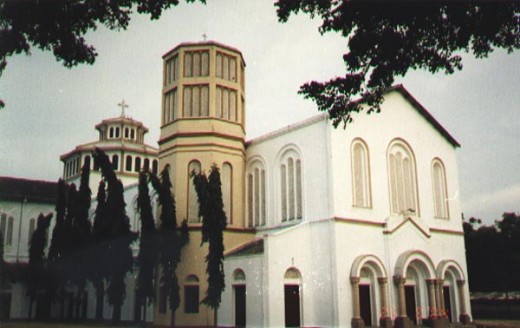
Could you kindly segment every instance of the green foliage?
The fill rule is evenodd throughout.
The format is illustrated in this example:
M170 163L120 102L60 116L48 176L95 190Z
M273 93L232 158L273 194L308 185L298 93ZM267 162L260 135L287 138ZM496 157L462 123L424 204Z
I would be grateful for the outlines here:
M286 22L292 13L296 14L300 11L313 17L318 16L322 19L320 33L337 32L348 39L348 51L343 57L346 67L346 74L324 82L313 81L302 85L299 92L306 98L315 101L320 111L327 111L336 127L341 123L345 125L352 121L352 114L362 111L366 108L368 113L379 112L383 94L394 82L396 77L405 76L409 70L423 69L433 73L442 72L449 74L462 68L462 52L470 53L477 58L486 58L495 48L502 48L510 52L520 48L520 1L454 1L450 2L432 1L428 2L418 1L383 2L334 0L278 0L275 4L280 22Z
M158 242L154 219L152 209L148 185L148 178L147 173L141 171L139 178L137 204L137 210L140 215L141 227L139 252L137 260L139 271L136 280L136 301L139 305L139 309L147 304L153 302L155 293L155 279L156 275L155 270L157 264Z
M470 287L472 291L499 291L506 292L516 290L520 290L520 277L518 273L520 270L520 216L513 213L504 213L502 220L497 220L494 225L482 225L480 220L472 218L468 222L464 222L465 239L469 280Z
M214 309L218 309L221 302L221 295L225 287L223 262L224 256L223 232L227 225L227 219L223 207L220 174L217 166L213 164L208 178L204 173L194 174L193 182L198 196L199 204L199 214L203 217L202 232L202 243L209 242L209 250L206 258L207 266L206 271L208 275L208 287L205 298L201 302Z
M109 236L109 232L106 228L106 200L105 183L101 180L99 184L98 190L96 198L97 203L92 230L93 244L91 254L91 274L90 278L96 291L96 319L100 320L103 318L104 280L108 275L107 269L108 265L107 262L108 262L105 250L106 250Z
M179 306L180 302L178 279L176 273L177 266L181 259L181 249L186 245L189 240L187 233L186 222L184 221L180 229L177 228L175 202L171 190L172 186L169 175L170 168L167 164L161 173L161 179L150 173L150 181L157 194L158 200L160 207L160 224L159 228L160 244L159 258L162 269L161 278L161 289L165 290L168 296L169 306L172 316L172 323L175 311Z
M108 301L113 307L113 322L120 322L121 308L126 296L125 283L125 279L126 273L132 270L133 264L133 257L130 245L136 239L136 235L130 231L129 219L126 214L124 196L124 191L122 183L118 179L106 154L101 150L96 148L93 154L95 160L100 169L107 186L106 194L105 215L105 228L107 233L106 248L106 267L108 286L106 291Z
M0 3L0 38L2 46L0 48L0 77L7 64L7 57L21 53L30 54L31 45L45 51L52 51L57 60L69 68L82 63L93 64L97 55L96 49L87 43L83 35L92 30L96 30L98 26L104 26L112 30L125 30L129 24L134 7L141 14L149 14L151 19L158 19L163 11L179 4L179 0L151 0L97 1L71 1L5 0ZM5 104L0 101L0 109ZM195 0L186 0L186 2L195 2ZM199 1L205 4L205 0Z

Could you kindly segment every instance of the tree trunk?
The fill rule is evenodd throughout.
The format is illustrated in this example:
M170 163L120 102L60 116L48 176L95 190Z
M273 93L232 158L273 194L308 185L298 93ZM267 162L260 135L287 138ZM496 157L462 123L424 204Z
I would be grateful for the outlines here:
M103 320L104 297L104 285L102 279L101 281L97 281L94 286L96 291L96 306L95 319L99 321Z
M175 327L175 310L171 310L171 318L170 327Z
M146 326L146 314L147 310L146 301L145 303L142 307L142 315L143 313L142 318L143 326Z
M218 314L218 308L214 308L214 327L216 328L217 326L217 321L218 317L217 312Z
M79 321L80 319L80 315L82 292L81 293L78 289L77 298L76 296L75 316L75 320Z
M34 299L30 298L29 309L28 318L30 322L32 319L32 314L33 300Z

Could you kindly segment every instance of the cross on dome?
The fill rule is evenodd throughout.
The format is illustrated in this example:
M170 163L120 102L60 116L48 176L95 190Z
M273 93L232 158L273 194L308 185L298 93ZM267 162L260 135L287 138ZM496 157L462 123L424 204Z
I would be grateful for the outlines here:
M121 107L121 117L125 117L125 108L128 108L129 106L129 105L125 103L124 98L121 103L118 104L119 107Z
M204 41L208 40L207 39L207 34L205 33L202 34L203 40Z

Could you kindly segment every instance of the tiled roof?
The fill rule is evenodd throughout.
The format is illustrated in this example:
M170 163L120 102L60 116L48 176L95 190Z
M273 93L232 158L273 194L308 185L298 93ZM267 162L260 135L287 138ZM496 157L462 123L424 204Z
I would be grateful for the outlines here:
M10 177L0 177L0 200L21 201L25 199L29 202L47 203L52 204L56 202L58 182L53 182L37 180L33 180Z

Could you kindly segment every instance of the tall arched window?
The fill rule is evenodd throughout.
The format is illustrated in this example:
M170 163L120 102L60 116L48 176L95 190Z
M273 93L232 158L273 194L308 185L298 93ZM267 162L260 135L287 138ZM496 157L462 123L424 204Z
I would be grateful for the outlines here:
M247 190L248 194L247 198L248 220L248 224L250 227L257 226L264 226L266 223L266 190L265 169L263 163L259 160L255 160L249 167L247 181Z
M447 201L447 196L446 179L444 166L442 162L438 159L434 159L432 166L433 195L434 197L434 213L435 217L442 218L449 218L448 206Z
M144 164L143 169L148 172L150 169L150 160L147 158L144 159Z
M418 215L418 205L416 189L417 182L416 177L416 169L414 157L410 147L400 140L396 140L390 144L388 155L388 163L389 181L391 200L391 212L397 214Z
M226 214L228 222L232 223L232 176L233 172L232 167L230 163L224 163L222 167L221 184L222 182L222 194L223 200L224 210Z
M196 160L192 160L188 166L188 205L187 211L188 213L188 221L196 223L200 222L198 201L198 197L195 188L193 184L193 178L190 177L192 172L196 174L201 173L201 163Z
M352 176L353 198L353 205L361 207L371 207L371 192L370 181L369 158L368 148L362 140L357 139L352 142L351 153Z
M157 174L158 172L158 162L157 160L153 160L152 165L152 170L153 174Z
M301 219L303 207L302 200L302 184L301 161L298 153L294 150L287 150L282 157L280 165L280 173L281 217L282 222L291 221L295 219Z

